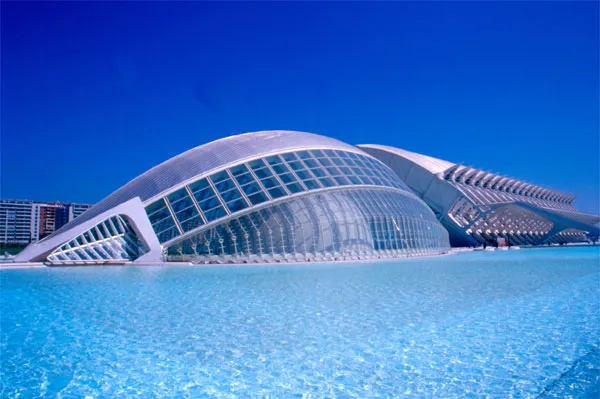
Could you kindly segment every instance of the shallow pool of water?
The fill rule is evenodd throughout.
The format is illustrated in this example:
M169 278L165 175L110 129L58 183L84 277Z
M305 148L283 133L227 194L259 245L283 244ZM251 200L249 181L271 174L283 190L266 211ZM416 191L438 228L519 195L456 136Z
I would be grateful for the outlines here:
M535 398L596 397L600 391L600 271L598 247L537 249L487 253L467 253L451 256L370 263L176 267L83 267L0 271L1 295L0 398L230 397L340 397L344 398L393 397L436 398L470 397Z

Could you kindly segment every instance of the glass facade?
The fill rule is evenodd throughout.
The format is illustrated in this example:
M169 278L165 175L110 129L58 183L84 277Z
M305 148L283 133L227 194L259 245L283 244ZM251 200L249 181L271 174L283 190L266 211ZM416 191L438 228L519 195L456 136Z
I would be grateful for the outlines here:
M47 259L50 263L56 264L101 263L105 262L110 263L116 261L126 262L137 258L146 251L126 217L118 215L107 219L81 234L52 252Z
M191 183L146 206L146 212L160 243L164 243L205 224L255 205L268 201L302 192L344 186L383 186L411 192L402 181L385 165L369 156L341 150L318 149L289 152L253 160L216 173Z
M255 260L260 261L299 260L333 260L438 254L449 249L447 232L437 221L434 215L417 200L399 192L385 189L348 187L340 190L320 192L299 197L232 218L167 247L167 261L208 261L217 259L221 261L242 262Z

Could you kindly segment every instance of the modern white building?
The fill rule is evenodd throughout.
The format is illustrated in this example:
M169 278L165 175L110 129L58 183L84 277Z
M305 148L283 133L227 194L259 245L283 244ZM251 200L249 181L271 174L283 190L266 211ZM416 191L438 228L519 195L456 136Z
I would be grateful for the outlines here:
M500 237L514 245L540 245L553 243L562 244L574 242L587 242L588 238L597 239L599 232L598 223L600 219L598 215L587 214L577 211L572 204L576 196L567 193L533 184L520 180L392 147L380 145L358 145L362 150L380 160L394 171L422 200L426 202L449 232L452 246L475 246L483 244L495 244Z
M168 261L232 263L370 259L440 254L449 250L449 235L429 207L385 164L357 147L324 136L292 131L263 131L224 138L189 150L149 170L108 196L82 215L44 239L30 245L18 255L17 261L44 261L54 264L146 263Z

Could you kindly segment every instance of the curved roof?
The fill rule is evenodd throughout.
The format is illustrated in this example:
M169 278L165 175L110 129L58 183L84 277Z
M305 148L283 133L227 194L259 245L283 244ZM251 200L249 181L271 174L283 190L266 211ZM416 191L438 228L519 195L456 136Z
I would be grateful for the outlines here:
M198 146L180 154L150 169L115 191L70 223L60 228L49 237L78 225L130 199L137 197L144 201L168 189L192 178L221 168L234 162L257 157L275 152L279 153L304 148L324 148L345 150L368 155L355 147L335 139L315 134L295 131L274 130L248 133L231 136Z
M370 148L379 150L389 152L402 157L422 167L433 174L441 173L456 164L447 161L432 157L408 151L394 147L381 145L366 144L364 145L358 145L359 148Z

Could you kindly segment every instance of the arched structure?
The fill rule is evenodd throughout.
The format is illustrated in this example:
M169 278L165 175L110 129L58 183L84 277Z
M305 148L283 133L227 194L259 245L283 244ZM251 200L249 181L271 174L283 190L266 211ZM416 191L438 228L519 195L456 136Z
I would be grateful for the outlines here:
M572 204L576 196L515 179L392 147L379 145L358 145L362 150L375 157L387 165L422 199L427 203L450 234L450 239L453 246L471 246L494 242L499 238L503 238L515 244L539 245L553 243L586 242L590 238L596 239L599 233L598 224L600 216L578 212Z
M266 131L229 137L191 149L147 171L110 195L73 221L46 238L29 246L17 257L17 261L46 261L56 264L80 264L176 261L211 262L267 262L395 257L438 254L449 250L448 234L425 203L418 198L390 168L358 148L324 136L293 131Z

